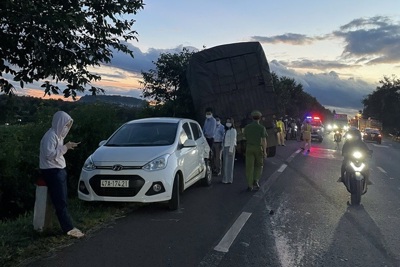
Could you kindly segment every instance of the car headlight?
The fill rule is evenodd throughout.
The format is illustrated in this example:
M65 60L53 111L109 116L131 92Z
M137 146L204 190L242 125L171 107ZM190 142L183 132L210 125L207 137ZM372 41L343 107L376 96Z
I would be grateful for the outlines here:
M165 155L164 155L151 161L145 165L143 167L144 170L149 171L153 171L160 170L166 168L168 159L170 155L171 154L167 154Z
M333 128L336 129L339 127L335 124L334 126L333 124Z
M92 171L92 170L96 169L96 168L95 164L94 164L92 159L90 155L86 160L83 166L83 169L88 171Z
M332 125L328 125L327 128L329 130L331 130L333 128Z
M344 126L343 128L344 130L348 130L350 128L348 126Z

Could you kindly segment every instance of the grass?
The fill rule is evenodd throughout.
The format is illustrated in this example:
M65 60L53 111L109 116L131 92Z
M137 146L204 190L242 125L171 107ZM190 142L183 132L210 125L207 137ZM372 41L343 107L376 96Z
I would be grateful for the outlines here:
M44 255L61 248L70 245L77 240L62 233L61 229L55 216L52 220L51 226L43 232L38 232L33 229L33 211L20 216L14 220L0 222L0 266L7 267L20 265L44 256ZM76 199L69 199L69 211L76 227L88 234L96 231L121 216L137 208L139 204L131 203L108 203L86 202Z

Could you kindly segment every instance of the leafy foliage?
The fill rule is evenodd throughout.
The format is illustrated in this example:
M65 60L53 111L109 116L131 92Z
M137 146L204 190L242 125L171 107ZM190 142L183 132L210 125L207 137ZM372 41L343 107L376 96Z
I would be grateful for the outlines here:
M380 82L381 86L378 86L377 89L370 94L362 100L364 107L362 114L365 117L372 117L380 120L383 124L384 128L390 130L395 128L400 129L400 79L396 78L396 76L391 77L393 78L385 77Z
M35 189L35 183L39 175L39 157L40 141L44 134L51 126L52 117L56 111L61 110L66 111L74 119L74 123L65 141L82 141L77 149L68 151L65 155L69 177L68 185L70 195L76 195L76 190L81 168L87 157L97 148L100 141L108 138L117 127L129 120L142 116L140 109L100 103L90 104L81 104L69 102L50 100L43 100L30 97L12 97L2 96L0 100L0 107L3 111L3 105L8 105L15 114L21 114L23 107L35 106L36 111L24 117L24 121L6 126L4 124L0 126L0 178L0 219L12 218L20 214L33 209ZM3 97L7 101L2 101Z
M77 90L83 92L86 86L92 81L100 80L100 76L89 71L88 67L98 66L102 63L109 63L112 57L112 49L134 56L132 52L123 41L136 40L136 32L131 29L136 20L132 19L124 19L123 14L135 14L145 6L142 0L70 0L64 1L54 0L28 1L2 0L0 6L0 76L7 74L13 76L13 80L19 82L22 88L24 84L45 79L53 79L57 83L62 80L68 83L63 91L64 96L75 98ZM12 84L4 78L0 78L0 91L10 95L14 89ZM60 88L47 81L42 85L45 94L59 94ZM94 94L105 90L92 86L89 90Z
M190 59L194 52L192 52L185 48L179 53L172 54L168 53L161 54L158 60L154 63L156 67L148 72L142 72L143 80L143 97L153 100L153 108L149 107L149 113L158 114L164 116L170 115L178 117L194 117L194 113L191 95L186 76L186 70Z
M278 107L280 115L287 115L294 118L304 118L306 113L317 113L326 118L327 117L331 116L331 112L320 104L317 99L306 92L304 92L302 84L298 84L294 79L283 76L284 77L280 77L275 73L273 72L271 73L275 91L277 95Z

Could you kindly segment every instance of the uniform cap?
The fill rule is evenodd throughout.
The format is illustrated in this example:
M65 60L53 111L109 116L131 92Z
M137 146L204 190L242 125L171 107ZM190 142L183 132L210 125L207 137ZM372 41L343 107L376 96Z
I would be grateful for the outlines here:
M253 112L252 110L251 116L256 117L261 117L262 115L260 111L256 110L254 110Z

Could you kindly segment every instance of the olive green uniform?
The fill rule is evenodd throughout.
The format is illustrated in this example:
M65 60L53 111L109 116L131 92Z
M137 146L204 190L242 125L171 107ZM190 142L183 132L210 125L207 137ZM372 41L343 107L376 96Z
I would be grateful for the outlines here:
M253 121L253 122L247 125L244 130L244 134L246 141L246 178L248 183L248 187L252 188L254 183L259 181L262 172L263 166L263 158L264 160L262 143L261 142L262 138L266 138L268 135L266 131L266 128L257 121Z

